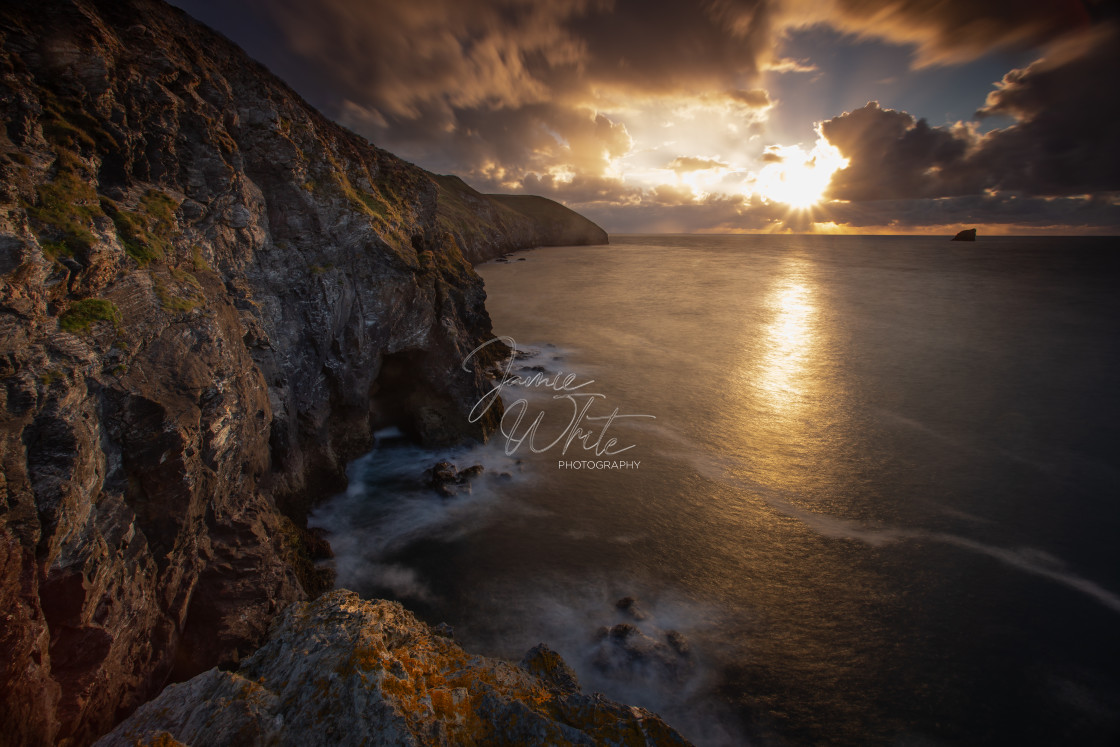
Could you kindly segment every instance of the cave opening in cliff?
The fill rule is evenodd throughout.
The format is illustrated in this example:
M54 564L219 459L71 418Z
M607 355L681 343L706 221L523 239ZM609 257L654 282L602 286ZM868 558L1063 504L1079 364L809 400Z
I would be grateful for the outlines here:
M448 406L446 396L437 391L430 382L419 376L416 372L425 370L425 351L411 350L384 355L378 376L370 385L370 425L373 432L393 427L397 428L410 440L424 445L440 438L432 432L431 414L444 412Z

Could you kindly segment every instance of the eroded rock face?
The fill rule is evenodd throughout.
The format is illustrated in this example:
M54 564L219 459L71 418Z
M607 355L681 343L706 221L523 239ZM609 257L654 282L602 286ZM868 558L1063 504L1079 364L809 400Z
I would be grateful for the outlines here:
M439 189L430 176L328 121L228 41L156 0L13 0L0 7L0 390L0 712L5 739L17 744L88 743L163 686L249 654L283 606L329 587L310 562L323 545L302 527L309 503L342 487L344 464L369 446L373 430L392 425L431 445L485 437L501 412L471 424L465 415L485 390L482 365L462 370L463 356L491 334L481 281L463 256L449 222L437 215Z
M352 592L341 590L289 607L262 647L234 672L212 670L169 688L96 743L100 747L122 747L173 739L183 744L289 745L303 747L343 745L644 745L684 745L686 740L648 711L582 693L570 669L556 653L540 645L529 652L521 665L469 655L449 639L436 634L395 602L362 600Z

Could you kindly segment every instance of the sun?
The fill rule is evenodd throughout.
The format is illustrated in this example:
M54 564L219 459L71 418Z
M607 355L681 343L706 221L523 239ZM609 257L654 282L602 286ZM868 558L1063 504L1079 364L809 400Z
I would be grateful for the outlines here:
M834 172L846 166L848 162L835 147L821 136L812 150L806 153L799 145L787 146L771 146L767 151L776 161L765 166L759 171L755 185L755 191L767 200L782 203L794 209L806 210L822 201Z

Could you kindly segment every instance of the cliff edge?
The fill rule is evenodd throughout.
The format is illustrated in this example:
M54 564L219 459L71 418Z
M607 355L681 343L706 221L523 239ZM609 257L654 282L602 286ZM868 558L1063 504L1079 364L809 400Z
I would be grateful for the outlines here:
M463 356L492 335L482 283L464 255L463 238L494 231L494 242L522 242L527 235L442 217L440 182L326 119L229 41L158 0L13 0L0 7L0 430L0 742L24 745L87 744L172 681L186 679L219 664L232 665L256 648L280 609L332 585L312 562L330 549L304 526L308 506L343 486L345 463L371 446L372 431L392 424L430 445L485 438L499 413L470 424L466 414L485 390L484 361L463 371Z
M530 195L480 194L456 176L441 175L434 177L439 187L437 214L441 225L454 236L464 255L473 265L518 249L545 246L609 244L607 233L592 221L562 205L546 198Z
M290 605L261 648L232 672L212 669L184 683L172 685L96 743L97 747L131 747L137 744L170 744L310 747L348 745L687 745L685 740L653 713L582 693L572 672L557 654L542 645L532 648L518 666L500 660L468 655L453 640L430 629L396 602L361 600L355 593L339 589L312 602Z

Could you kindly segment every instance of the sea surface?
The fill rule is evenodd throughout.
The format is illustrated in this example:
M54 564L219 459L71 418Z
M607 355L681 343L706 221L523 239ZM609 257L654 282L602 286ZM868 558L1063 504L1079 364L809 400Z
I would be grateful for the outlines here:
M319 508L312 521L330 532L340 586L401 600L431 623L447 621L468 650L515 660L543 641L572 663L584 688L655 710L697 744L978 745L1112 745L1120 738L1120 239L982 237L976 244L921 237L626 236L606 246L540 249L481 266L496 334L512 338L520 352L502 389L508 431L485 446L433 452L410 446L393 431L382 432L376 450L352 464L350 489ZM456 497L442 498L423 485L422 471L441 459L487 469Z

